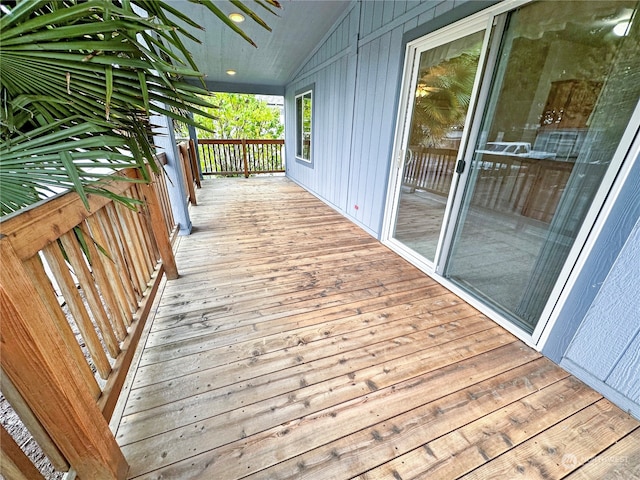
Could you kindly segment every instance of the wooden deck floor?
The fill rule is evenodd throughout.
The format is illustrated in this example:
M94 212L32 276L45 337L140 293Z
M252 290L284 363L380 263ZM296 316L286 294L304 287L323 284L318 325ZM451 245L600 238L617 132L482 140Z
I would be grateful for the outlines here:
M389 479L517 478L554 479L640 478L640 424L452 294L311 195L283 177L248 179L206 180L192 213L194 234L179 239L177 259L181 277L165 284L159 306L150 326L117 431L117 438L131 466L130 479Z

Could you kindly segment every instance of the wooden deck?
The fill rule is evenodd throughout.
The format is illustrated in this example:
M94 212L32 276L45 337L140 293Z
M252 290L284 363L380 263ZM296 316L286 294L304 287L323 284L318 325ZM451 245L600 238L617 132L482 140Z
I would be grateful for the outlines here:
M585 385L531 349L285 177L243 179L207 179L198 193L198 206L192 209L193 235L180 238L176 257L181 278L166 283L143 348L116 434L131 467L130 478L141 479L399 479L508 478L557 479L640 478L640 424Z

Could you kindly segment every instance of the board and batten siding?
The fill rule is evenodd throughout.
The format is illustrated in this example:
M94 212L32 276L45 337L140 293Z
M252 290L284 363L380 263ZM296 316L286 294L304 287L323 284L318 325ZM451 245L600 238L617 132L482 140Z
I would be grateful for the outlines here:
M287 87L285 99L287 175L338 210L343 211L346 204L349 160L351 140L350 129L344 126L352 123L356 60L353 45L356 42L358 19L352 7L338 22L334 29ZM295 160L295 95L308 88L313 86L312 125L312 163Z
M287 175L292 179L335 208L375 237L380 239L395 129L405 45L405 32L467 2L446 0L425 0L421 1L395 1L355 2L323 40L286 87L285 101L286 115ZM313 123L313 160L311 164L295 161L295 95L312 84L314 88Z

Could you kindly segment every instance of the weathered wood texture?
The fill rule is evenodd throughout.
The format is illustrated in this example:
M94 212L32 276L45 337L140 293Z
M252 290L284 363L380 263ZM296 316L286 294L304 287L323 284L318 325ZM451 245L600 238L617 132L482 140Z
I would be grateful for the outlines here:
M616 466L632 471L638 456L638 422L453 295L340 215L284 177L205 180L197 209L193 211L194 234L180 238L176 255L182 276L165 286L136 371L116 436L131 467L130 479L264 479L481 478L586 478L580 471L612 471Z
M89 196L90 211L86 209L78 195L71 192L5 218L0 223L0 316L2 320L0 369L2 373L2 391L56 470L65 471L72 467L81 478L117 479L126 477L128 465L108 425L165 267L172 278L178 276L168 233L175 228L163 212L159 194L164 187L162 183L142 184L136 181L138 173L128 169L123 175L134 181L110 181L105 188L132 201L130 209L105 197ZM32 478L31 467L12 451L10 442L2 443L2 454L8 456L27 478Z
M185 189L188 196L187 200L193 205L197 205L197 202L194 183L196 178L199 178L196 169L194 174L194 164L192 157L190 146L188 142L181 142L178 146L179 155L181 160L184 174L183 180L185 185Z

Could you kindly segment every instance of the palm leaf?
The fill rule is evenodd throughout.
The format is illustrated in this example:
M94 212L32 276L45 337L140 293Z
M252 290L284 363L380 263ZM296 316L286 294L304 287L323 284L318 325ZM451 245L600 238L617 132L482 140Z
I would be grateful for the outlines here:
M148 180L147 164L157 171L153 156L151 115L160 114L181 122L200 127L193 119L193 113L206 117L212 117L203 109L211 105L200 96L208 93L188 80L202 78L183 40L197 40L186 28L199 28L198 24L164 0L30 0L3 7L11 12L0 17L0 53L3 59L0 74L0 130L2 137L0 148L0 214L6 214L64 189L74 189L88 206L87 194L102 194L113 197L108 191L94 184L98 180L112 178L121 168L138 167L144 180ZM247 35L227 18L210 0L191 0L203 5L236 32L252 43ZM269 27L244 5L242 10L264 27ZM267 4L278 8L277 2L265 0ZM119 198L130 206L135 202Z

